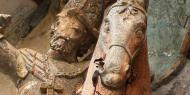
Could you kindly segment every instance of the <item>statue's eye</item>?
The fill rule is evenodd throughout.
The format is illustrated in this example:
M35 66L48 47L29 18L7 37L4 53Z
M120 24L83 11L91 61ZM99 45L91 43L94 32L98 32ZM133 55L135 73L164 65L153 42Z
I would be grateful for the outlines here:
M73 28L75 34L77 34L81 33L81 30L78 28Z
M71 38L73 38L73 39L81 37L81 35L83 35L80 29L76 28L72 28L71 32L70 30L71 34Z
M57 31L54 29L56 29L54 25L52 25L50 31L50 36L53 36L55 31Z
M55 25L57 26L61 23L59 21L56 21Z

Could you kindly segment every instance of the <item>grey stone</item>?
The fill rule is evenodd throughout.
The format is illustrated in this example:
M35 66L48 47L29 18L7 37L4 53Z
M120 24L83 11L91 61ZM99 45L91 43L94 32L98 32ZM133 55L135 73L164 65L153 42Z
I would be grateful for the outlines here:
M186 33L185 30L187 24L189 19L190 19L190 0L149 0L148 21L148 29L147 33L148 41L149 57L149 61L151 72L155 76L154 79L153 84L159 80L169 68L170 70L173 64L174 65L177 59L181 56L180 54L180 50L182 42L183 39ZM164 89L160 89L157 91L155 91L155 95L169 95L171 94L166 93L174 86L170 85L167 85ZM171 95L184 95L185 94L179 94L178 90L178 94L177 94L175 90ZM175 88L179 90L183 90L183 87ZM169 90L165 89L168 88Z

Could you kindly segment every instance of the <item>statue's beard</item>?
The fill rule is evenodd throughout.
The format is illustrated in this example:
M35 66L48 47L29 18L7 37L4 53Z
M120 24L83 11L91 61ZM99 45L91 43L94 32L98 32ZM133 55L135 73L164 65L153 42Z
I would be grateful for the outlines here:
M60 38L55 40L54 40L50 42L50 48L48 52L49 56L53 58L53 59L57 59L62 60L62 59L67 61L69 62L73 62L77 61L77 57L76 53L77 51L77 47L76 49L77 45L73 42L71 41L67 41L64 39Z
M85 60L88 54L90 56L88 51L90 51L88 50L93 48L89 48L93 46L92 44L93 42L92 40L85 38L87 40L81 41L83 42L76 41L69 39L71 40L68 40L62 37L52 37L52 40L50 42L50 48L48 52L48 54L51 58L60 60L64 60L70 62L78 62L78 57L80 62L82 57L82 59L84 58Z

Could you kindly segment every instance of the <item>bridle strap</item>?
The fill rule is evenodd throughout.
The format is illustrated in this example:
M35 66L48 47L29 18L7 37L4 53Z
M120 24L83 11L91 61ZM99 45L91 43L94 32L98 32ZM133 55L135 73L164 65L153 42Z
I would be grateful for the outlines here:
M134 60L134 59L138 54L143 47L144 42L145 44L146 38L144 38L144 39L140 45L140 47L138 47L136 51L132 54L129 48L122 45L115 44L111 45L110 45L109 49L110 49L115 46L118 47L119 47L123 48L128 55L130 60L130 63L128 64L132 64ZM145 35L146 35L146 34L145 33Z
M131 6L137 9L142 12L145 16L147 16L147 12L146 11L142 6L137 3L130 4L127 2L121 2L121 4L116 4L110 7L107 12L106 15L107 16L111 10L112 9L119 6L127 6L127 7Z
M115 44L113 45L112 45L108 48L110 49L115 46L115 47L119 47L123 48L128 55L130 59L130 61L133 57L133 56L130 51L129 48L125 48L125 46Z
M129 48L121 45L116 44L110 45L109 49L110 49L114 46L117 46L123 48L128 55L131 61L132 64L135 57L136 57L138 53L141 49L143 46L141 46L145 43L146 39L145 37L144 40L143 40L141 45L133 54L131 53ZM121 2L121 4L117 5L119 4L114 5L109 8L107 13L105 14L108 15L112 8L113 10L114 7L123 6L127 5L127 7L131 6L137 9L142 12L145 16L146 17L147 17L147 13L145 9L137 3L130 4L127 2Z

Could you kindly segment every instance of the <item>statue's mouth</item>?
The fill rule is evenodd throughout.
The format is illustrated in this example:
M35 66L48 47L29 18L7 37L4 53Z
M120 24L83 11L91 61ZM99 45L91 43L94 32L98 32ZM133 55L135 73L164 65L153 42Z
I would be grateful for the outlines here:
M64 51L64 44L67 42L65 41L67 40L63 39L59 38L61 39L53 40L50 42L50 47L52 50L59 51Z
M65 39L61 38L56 38L58 39L52 39L50 42L50 48L48 52L49 55L53 58L57 59L61 59L68 56L73 56L73 57L75 56L71 54L75 53L75 50L73 48L75 47L71 44L73 43Z

